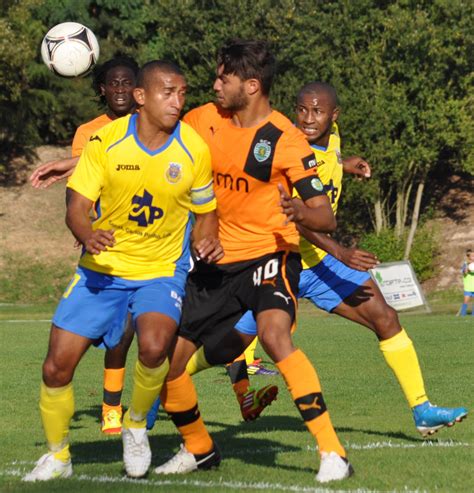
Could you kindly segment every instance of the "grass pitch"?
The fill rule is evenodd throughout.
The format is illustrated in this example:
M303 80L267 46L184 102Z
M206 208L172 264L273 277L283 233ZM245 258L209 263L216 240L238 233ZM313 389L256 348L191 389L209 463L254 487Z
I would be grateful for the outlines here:
M224 459L218 471L194 473L186 476L160 477L151 473L144 480L128 480L123 475L120 438L100 435L99 423L102 388L102 351L91 349L79 366L75 378L76 411L72 424L71 435L74 475L71 479L38 484L21 483L21 477L45 451L37 404L42 361L47 347L51 306L0 306L0 376L1 380L0 491L49 492L144 492L159 489L168 492L232 492L245 490L273 492L352 491L419 491L466 492L474 489L472 469L474 428L472 419L440 432L431 440L425 440L416 432L410 412L396 381L382 358L375 338L369 331L335 316L327 316L303 304L295 340L315 364L320 375L327 404L340 438L347 449L356 473L351 479L321 488L315 483L314 476L319 464L315 443L305 428L280 377L250 377L255 386L276 382L280 388L278 400L254 423L243 423L226 374L222 368L212 369L195 376L201 411L210 431L222 450ZM437 315L402 316L402 321L416 345L430 400L439 405L473 407L473 353L474 318ZM161 463L178 449L179 440L172 424L163 413L150 436L154 465ZM129 358L127 379L123 402L130 402L131 368L136 356L135 343Z

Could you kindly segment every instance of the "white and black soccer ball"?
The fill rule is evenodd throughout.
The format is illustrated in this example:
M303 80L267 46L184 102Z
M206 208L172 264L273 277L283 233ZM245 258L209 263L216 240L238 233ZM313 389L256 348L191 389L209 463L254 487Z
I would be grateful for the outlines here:
M469 263L467 267L469 272L473 272L474 274L474 262L470 262L472 263Z
M74 22L66 22L57 25L50 29L43 39L41 47L41 54L44 62L52 72L63 77L76 77L86 75L93 67L98 60L100 51L97 39L92 31L84 25Z

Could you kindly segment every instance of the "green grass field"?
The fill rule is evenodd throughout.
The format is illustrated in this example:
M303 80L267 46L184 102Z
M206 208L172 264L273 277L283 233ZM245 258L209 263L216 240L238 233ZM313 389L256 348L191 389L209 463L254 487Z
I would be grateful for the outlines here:
M440 432L427 442L416 432L409 409L395 380L380 354L375 338L367 330L333 316L326 316L307 306L302 307L296 341L318 368L331 416L356 472L354 478L320 489L313 479L319 463L315 446L279 377L251 377L256 386L274 382L281 388L278 400L254 423L243 423L227 377L222 368L214 368L195 377L203 417L223 452L224 459L219 470L174 477L159 477L151 473L144 480L134 481L125 478L122 469L120 438L105 438L99 430L102 378L102 351L91 349L78 368L75 379L76 410L71 431L74 478L41 484L22 484L21 477L44 452L43 436L37 406L42 363L47 345L52 306L0 306L1 419L0 444L0 491L49 492L123 492L161 491L174 492L226 492L246 490L271 492L356 491L418 491L457 492L474 490L474 480L472 472L474 427L472 419ZM417 347L429 396L436 404L473 406L473 354L474 318L437 315L403 315L402 320ZM154 465L161 463L177 450L179 440L172 424L163 413L150 436ZM128 371L124 404L129 403L132 373ZM130 370L136 355L135 344L127 364Z

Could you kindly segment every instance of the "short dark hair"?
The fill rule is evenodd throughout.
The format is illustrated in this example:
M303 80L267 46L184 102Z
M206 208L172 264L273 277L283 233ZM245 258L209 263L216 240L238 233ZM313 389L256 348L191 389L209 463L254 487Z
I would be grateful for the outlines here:
M99 96L101 104L106 105L106 101L105 96L102 95L101 90L101 85L105 83L108 71L117 67L125 67L131 70L136 78L139 71L139 67L137 63L133 58L126 56L117 56L107 61L100 65L96 65L93 70L93 77L92 86L97 95Z
M137 87L143 88L147 85L148 79L151 74L156 71L160 71L166 73L170 73L178 75L185 77L185 75L177 64L171 61L163 60L153 60L144 64L140 69L138 73L137 80Z
M313 81L308 83L301 87L297 94L297 103L304 96L310 94L318 92L324 92L329 95L335 107L339 106L339 102L336 90L333 86L325 82L319 81Z
M242 80L256 79L260 82L263 95L269 95L272 83L276 70L276 61L265 41L255 40L232 39L219 49L217 55L217 67L223 66L223 74L234 74Z
M468 254L472 253L472 249L467 249L466 251L466 255L470 255Z

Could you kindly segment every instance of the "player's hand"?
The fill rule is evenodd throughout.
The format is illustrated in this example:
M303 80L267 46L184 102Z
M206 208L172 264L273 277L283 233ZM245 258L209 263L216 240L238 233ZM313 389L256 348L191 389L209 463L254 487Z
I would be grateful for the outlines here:
M376 256L372 253L361 249L355 248L347 248L341 247L337 255L338 259L346 265L354 269L361 271L366 271L375 267L379 262Z
M71 175L73 172L78 160L77 158L62 159L64 160L51 161L41 165L35 169L29 178L31 184L34 188L41 189L47 188L56 182L64 179Z
M194 249L198 257L204 262L208 264L217 262L224 257L224 251L219 239L217 238L203 238L194 244Z
M304 217L302 210L305 206L303 202L299 199L290 197L282 185L278 183L278 187L280 195L280 201L279 205L281 206L283 212L286 216L285 225L292 221L295 222L300 222Z
M371 178L371 169L369 164L362 157L356 156L351 156L349 157L343 158L343 168L344 172L353 174L359 177L364 178Z
M83 243L85 248L87 252L91 254L96 255L100 254L102 251L106 251L108 247L113 247L115 243L114 230L104 230L98 229L93 231L89 237L85 239Z

